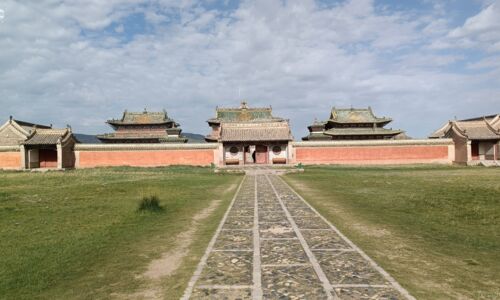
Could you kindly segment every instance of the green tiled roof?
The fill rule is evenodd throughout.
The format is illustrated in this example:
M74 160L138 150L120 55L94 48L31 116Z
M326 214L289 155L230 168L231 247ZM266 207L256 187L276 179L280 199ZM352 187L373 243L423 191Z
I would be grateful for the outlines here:
M156 124L163 124L175 122L169 118L166 111L164 110L160 112L149 112L145 110L142 112L131 112L125 111L123 114L122 119L116 120L117 119L108 120L108 124L126 125L141 124L139 125Z
M272 116L272 107L262 108L249 108L245 102L238 108L216 108L216 117L208 120L209 124L211 122L251 122L256 121L261 122L282 120L281 118L277 118Z
M346 109L339 109L333 108L330 117L329 122L340 123L388 123L393 120L389 118L379 118L374 115L370 107L369 107L365 109L356 109L352 108Z
M402 132L401 130L394 130L390 129L380 128L376 127L378 128L332 128L324 132L324 134L334 136L348 136L352 135L355 136L378 135L394 135L398 134Z

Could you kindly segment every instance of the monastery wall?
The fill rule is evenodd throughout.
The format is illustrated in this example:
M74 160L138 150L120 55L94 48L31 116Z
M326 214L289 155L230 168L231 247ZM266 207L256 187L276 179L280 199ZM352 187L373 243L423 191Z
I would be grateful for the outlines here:
M21 167L21 155L20 151L19 146L0 146L0 169L20 169Z
M217 144L205 144L79 144L75 145L75 168L86 168L116 166L128 166L151 167L175 165L208 166L212 163L217 164L219 157L218 153L219 149Z
M428 163L451 164L455 157L455 149L452 139L426 140L383 140L361 141L337 141L315 142L292 142L292 163L301 163L306 165L319 164L341 164L364 165L389 164L421 164Z

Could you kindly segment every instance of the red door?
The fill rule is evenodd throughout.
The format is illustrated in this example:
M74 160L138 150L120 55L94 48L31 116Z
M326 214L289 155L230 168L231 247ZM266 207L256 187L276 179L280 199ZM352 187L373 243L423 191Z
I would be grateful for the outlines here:
M267 164L268 160L268 151L267 146L259 145L257 145L256 148L256 159L255 159L257 164Z
M39 152L39 156L40 168L57 168L57 152L56 150L48 149L40 149Z

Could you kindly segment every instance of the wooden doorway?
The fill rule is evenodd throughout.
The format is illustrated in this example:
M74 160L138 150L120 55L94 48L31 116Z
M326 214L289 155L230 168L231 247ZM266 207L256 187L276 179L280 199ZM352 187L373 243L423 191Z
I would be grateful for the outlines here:
M40 149L39 152L39 156L40 168L57 168L57 150L49 149Z
M255 163L258 164L267 164L268 162L268 147L263 145L258 145L256 146L255 155Z

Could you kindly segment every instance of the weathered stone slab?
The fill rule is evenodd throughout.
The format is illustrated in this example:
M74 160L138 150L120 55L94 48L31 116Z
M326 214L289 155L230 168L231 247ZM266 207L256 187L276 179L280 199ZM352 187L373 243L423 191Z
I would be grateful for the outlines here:
M290 223L264 223L259 225L260 229L260 237L263 238L295 238L296 236L292 228L289 224Z
M244 300L248 300L252 299L251 289L202 289L196 288L193 293L191 299L202 300L234 300L239 299Z
M308 259L299 241L297 240L261 240L261 263L264 265L280 265L303 264L308 263Z
M223 229L251 229L253 226L253 216L243 216L239 217L232 217L228 218L223 226Z
M316 274L311 266L276 267L264 267L262 269L262 284L263 294L265 299L326 299L327 296Z
M319 249L349 249L350 247L339 235L332 230L303 230L301 232L309 246L312 250Z
M312 229L328 229L331 227L319 217L310 218L306 217L298 217L300 218L295 218L295 222L299 228Z
M220 234L216 241L214 246L214 250L253 250L253 236L252 231L230 230L223 230Z
M396 291L390 287L386 288L379 288L367 287L365 288L336 288L335 291L340 299L352 300L367 299L365 300L372 299L389 300L406 299Z
M374 269L359 253L355 252L333 251L313 251L321 267L332 285L339 284L369 284L373 285L390 284L382 276L379 272Z
M196 285L252 285L252 259L253 253L249 252L212 252L208 258L207 263Z
M286 216L284 212L264 213L259 212L259 222L277 222L288 223Z
M253 216L254 212L254 208L252 207L244 207L246 208L240 207L242 208L235 208L231 210L228 217L232 217L247 216Z

